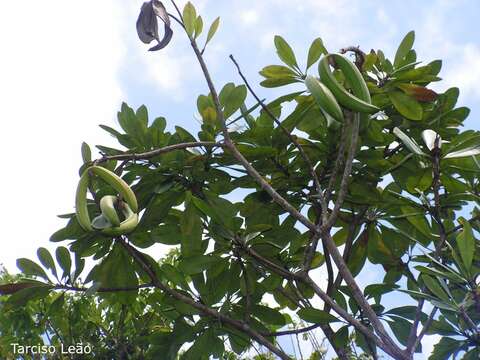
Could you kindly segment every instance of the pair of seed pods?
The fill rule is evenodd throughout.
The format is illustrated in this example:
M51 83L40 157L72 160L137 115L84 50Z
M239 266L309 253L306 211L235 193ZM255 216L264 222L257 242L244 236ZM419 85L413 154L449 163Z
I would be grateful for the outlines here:
M76 216L79 223L84 230L89 231L99 231L104 234L110 236L117 236L128 233L134 230L138 223L138 204L135 194L125 181L108 169L98 166L91 166L84 171L81 177L77 188L76 197ZM92 220L90 218L87 205L87 193L91 175L96 175L111 186L118 192L119 196L111 195L105 195L100 200L100 206L101 214ZM122 222L116 209L122 212L124 219Z
M340 105L350 110L363 114L362 117L366 120L370 119L368 114L378 112L379 108L372 104L370 94L366 83L360 71L352 62L342 55L336 54L327 54L319 63L318 68L320 79L312 76L307 76L305 80L305 84L327 119L328 123L335 122L343 123L344 119L343 112ZM330 68L330 58L342 72L346 81L350 85L351 93L346 89L339 82Z

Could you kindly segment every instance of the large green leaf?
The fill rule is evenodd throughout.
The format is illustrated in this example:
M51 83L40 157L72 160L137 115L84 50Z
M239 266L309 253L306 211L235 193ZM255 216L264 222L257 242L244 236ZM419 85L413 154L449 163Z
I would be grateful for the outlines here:
M323 53L325 56L328 52L324 46L323 42L321 38L316 38L312 43L309 49L307 60L307 69L311 67L320 57Z
M413 98L400 91L393 91L388 93L390 99L397 110L400 114L404 116L408 119L418 121L422 119L423 115L423 110L421 105Z
M442 360L449 359L452 354L453 354L463 345L461 341L452 338L446 337L442 337L438 343L434 345L433 351L428 360Z
M40 247L37 251L37 255L39 259L43 266L52 271L52 272L55 276L57 275L56 268L53 258L49 251L45 248L44 247Z
M183 23L185 27L185 30L190 37L193 37L193 34L195 30L195 25L197 17L196 11L195 8L191 2L189 0L185 6L183 10Z
M205 44L206 46L208 43L213 37L217 31L220 23L220 17L217 17L211 24L207 34L207 38Z
M201 255L202 243L202 231L203 227L201 218L192 201L190 200L185 203L185 209L183 213L180 221L181 239L181 248L182 254L186 257L197 255Z
M56 259L63 271L62 279L63 278L67 278L70 276L71 266L71 260L70 253L67 248L61 246L56 249Z
M49 281L49 279L43 268L31 260L30 260L26 258L21 258L17 260L17 266L25 275L30 276L37 276Z
M286 323L285 317L277 310L263 305L257 305L253 307L252 312L257 318L266 323L278 326L284 326Z
M410 31L402 40L396 52L394 62L394 66L397 67L402 64L402 62L408 53L412 48L415 39L415 35L414 31Z
M292 49L288 43L280 36L276 35L274 39L275 46L277 50L277 53L280 59L287 65L293 68L298 68L297 61L294 53Z
M303 308L297 312L297 315L302 319L308 322L318 324L325 324L333 322L339 321L339 319L325 311L313 308Z
M459 221L463 226L462 230L460 232L457 236L456 241L457 239L457 244L463 263L467 269L470 269L475 253L475 244L476 240L475 240L471 226L469 222L465 218L460 218Z
M216 264L220 259L217 257L209 255L200 255L196 256L193 256L185 258L179 262L179 269L186 274L190 275L200 273L208 269Z

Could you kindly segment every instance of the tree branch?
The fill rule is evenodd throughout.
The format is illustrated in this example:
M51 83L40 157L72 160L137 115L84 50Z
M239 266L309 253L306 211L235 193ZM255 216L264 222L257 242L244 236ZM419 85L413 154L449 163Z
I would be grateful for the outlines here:
M217 92L205 62L196 42L194 39L190 39L191 46L195 53L205 78L213 100L217 117L222 127L222 131L226 147L230 150L232 154L241 164L247 171L250 176L272 197L272 199L291 215L305 226L311 230L316 231L316 226L306 217L302 214L277 192L256 170L240 152L236 147L229 135L224 116Z
M352 130L351 139L348 157L347 157L339 191L336 199L334 207L327 222L321 226L328 231L334 225L341 207L343 204L348 188L348 181L352 172L353 162L356 153L356 149L358 144L359 128L360 115L357 113L355 113L352 125Z
M171 288L159 281L154 271L153 271L141 252L136 249L120 238L117 238L117 242L121 244L132 257L148 275L155 286L172 297L195 308L205 315L212 317L224 324L232 327L247 334L260 344L266 347L275 354L279 356L283 360L291 360L289 356L275 346L262 335L250 327L244 322L230 318L223 314Z
M420 333L412 344L409 343L408 348L407 346L407 351L410 355L414 355L413 354L420 343L424 335L425 335L434 319L434 317L438 309L437 307L434 307L427 320L425 324L424 324ZM410 343L410 338L409 341Z
M116 155L109 156L105 156L93 162L95 166L96 165L110 160L143 160L150 159L159 155L173 151L177 150L190 148L197 147L224 147L225 145L220 142L199 141L197 142L191 142L175 144L167 146L161 148L146 152L142 153L127 153Z
M150 288L154 287L154 283L149 283L147 284L142 284L137 286L131 287L124 287L104 288L100 288L96 290L96 292L103 293L115 292L130 291L138 291L139 289ZM89 288L83 287L79 287L59 284L53 287L54 290L63 290L79 292L85 292L89 290Z

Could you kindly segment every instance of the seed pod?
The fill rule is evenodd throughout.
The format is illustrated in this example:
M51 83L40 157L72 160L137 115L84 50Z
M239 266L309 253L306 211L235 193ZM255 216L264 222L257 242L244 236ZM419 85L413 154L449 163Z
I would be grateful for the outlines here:
M343 113L339 105L331 91L322 83L317 79L312 76L307 76L305 80L305 84L307 88L310 92L321 109L321 110L325 112L335 120L340 122L344 122Z

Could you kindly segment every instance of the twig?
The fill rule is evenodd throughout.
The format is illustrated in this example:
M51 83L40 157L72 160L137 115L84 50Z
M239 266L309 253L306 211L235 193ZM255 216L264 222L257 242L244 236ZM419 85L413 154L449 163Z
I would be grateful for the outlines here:
M361 50L359 46L348 46L350 47L343 48L338 51L342 54L344 54L349 51L355 53L356 58L355 63L357 67L362 72L362 68L365 61L366 54Z
M270 337L273 336L275 337L280 336L290 335L303 333L306 332L313 330L321 326L321 324L315 324L304 328L287 330L283 331L272 332L268 333L264 333L264 336Z
M459 224L450 230L446 232L446 234L447 236L452 234L459 230L460 230L463 228L463 224ZM468 222L472 224L473 223L476 221L480 220L480 215L477 215L468 220Z
M103 293L111 292L134 291L141 289L154 287L154 283L149 283L147 284L142 284L137 286L129 287L122 287L104 288L100 288L96 290L96 292ZM64 290L78 292L86 292L90 289L89 288L83 287L79 287L59 284L54 286L52 289L57 290Z
M425 335L434 319L434 317L438 309L437 307L434 307L427 320L425 324L424 324L420 333L416 338L414 342L409 346L408 346L407 350L412 356L413 354L420 343L424 335Z
M110 160L143 160L150 159L159 155L173 151L177 150L190 148L197 147L224 147L225 145L220 142L199 141L195 142L191 142L175 144L167 146L161 148L146 152L142 153L127 153L116 155L109 156L105 156L93 162L95 166L96 165Z

